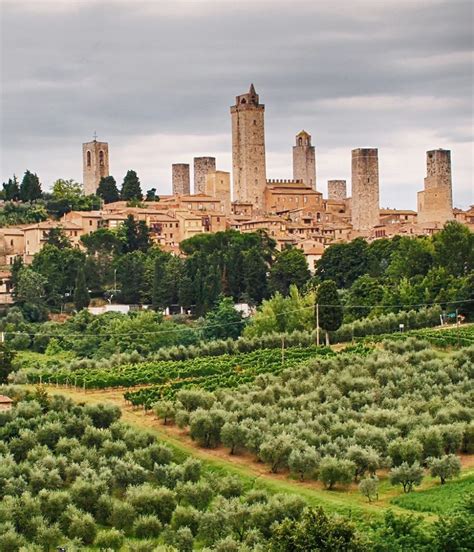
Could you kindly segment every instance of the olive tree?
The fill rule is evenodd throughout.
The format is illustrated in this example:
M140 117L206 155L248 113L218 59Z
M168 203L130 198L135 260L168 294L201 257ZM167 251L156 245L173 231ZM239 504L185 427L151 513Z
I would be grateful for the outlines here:
M359 490L361 494L367 498L369 503L375 498L378 499L378 479L375 475L374 477L369 477L361 480L359 484Z
M457 456L453 454L445 455L440 458L429 458L428 463L430 470L431 477L439 477L442 485L444 485L447 479L451 479L459 475L461 468L461 462Z
M389 476L391 484L394 485L401 484L405 493L408 493L412 491L414 486L416 486L420 484L423 478L423 469L417 461L410 465L406 462L403 462L402 464L391 469Z

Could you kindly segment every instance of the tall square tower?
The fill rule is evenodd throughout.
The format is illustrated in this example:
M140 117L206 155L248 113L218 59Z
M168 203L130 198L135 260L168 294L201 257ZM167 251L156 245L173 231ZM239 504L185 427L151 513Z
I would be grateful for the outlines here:
M252 203L255 211L262 211L264 207L264 193L266 184L265 144L264 131L264 114L265 106L259 103L259 98L252 83L248 93L236 97L236 104L231 107L232 127L233 190L233 201Z
M109 176L109 158L108 143L97 141L94 137L94 140L83 144L83 182L84 194L87 195L95 194L99 185L101 178L104 177Z
M296 144L293 148L293 179L298 180L316 190L316 170L315 147L311 145L311 135L303 130L296 135Z

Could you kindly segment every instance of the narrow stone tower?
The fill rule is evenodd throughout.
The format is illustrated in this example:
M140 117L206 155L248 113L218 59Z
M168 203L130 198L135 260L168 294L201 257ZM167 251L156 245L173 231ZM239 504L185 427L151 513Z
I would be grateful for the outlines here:
M82 147L83 151L83 182L84 194L87 195L95 194L97 190L100 181L102 177L109 176L109 158L108 143L104 142L98 142L94 136L94 140L90 142L84 143Z
M346 180L328 180L328 199L333 200L344 201L347 197L347 193Z
M370 149L365 149L361 148L352 150L352 223L354 230L364 232L369 230L379 223L379 181L378 158L378 150L374 148Z
M436 222L443 224L448 220L453 218L452 186L451 165L451 154L450 150L439 149L426 152L427 171L427 175L424 181L424 190L418 193L418 216L417 218L419 223Z
M216 171L216 157L194 157L194 194L205 193L206 183L206 178L207 174L211 173Z
M293 148L293 176L294 180L299 180L316 190L316 172L315 147L311 145L311 135L303 130L296 135L296 144Z
M178 164L172 164L172 195L185 195L190 194L190 168L189 164L182 163Z
M264 105L259 103L259 98L252 83L248 93L236 97L236 104L230 108L232 120L232 147L233 169L233 201L248 202L253 203L255 211L262 211L264 207L264 193L266 184L265 144L264 133Z

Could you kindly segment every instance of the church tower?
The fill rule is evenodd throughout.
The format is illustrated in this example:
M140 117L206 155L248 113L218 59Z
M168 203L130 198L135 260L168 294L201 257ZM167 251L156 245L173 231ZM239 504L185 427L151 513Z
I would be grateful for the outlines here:
M303 130L296 135L296 144L293 148L293 176L294 180L300 180L306 185L316 190L316 172L315 147L311 145L311 135Z
M262 211L264 207L264 193L266 184L265 144L264 133L264 105L259 103L259 98L252 83L248 93L236 97L236 104L231 107L232 127L233 188L233 201L248 202L253 203L255 211Z
M83 144L83 182L84 194L87 195L95 194L102 176L103 177L109 176L109 159L108 142L98 142L95 135L94 140Z

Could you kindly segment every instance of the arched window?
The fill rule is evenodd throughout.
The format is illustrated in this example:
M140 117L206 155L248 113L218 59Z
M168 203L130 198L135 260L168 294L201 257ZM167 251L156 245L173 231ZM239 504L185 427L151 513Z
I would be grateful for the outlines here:
M104 153L101 149L99 152L99 164L100 166L104 166Z
M246 104L246 101L244 97L241 101L241 104Z
M298 140L298 145L301 146L303 145L303 142L302 137L299 137Z
M91 152L89 151L87 151L86 158L86 162L88 167L92 166L91 165Z

